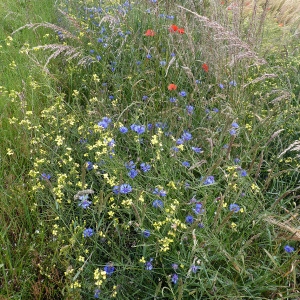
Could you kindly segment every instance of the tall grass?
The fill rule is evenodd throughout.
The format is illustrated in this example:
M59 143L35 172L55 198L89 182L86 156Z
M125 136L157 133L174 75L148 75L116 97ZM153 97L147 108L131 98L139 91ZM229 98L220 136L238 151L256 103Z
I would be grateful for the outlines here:
M288 57L281 57L275 48L265 52L268 29L280 37L281 29L268 15L268 1L245 9L244 2L234 6L216 1L128 1L120 3L113 1L55 1L58 17L53 20L54 4L40 21L29 14L2 37L1 55L8 60L4 70L11 69L2 85L1 104L4 108L1 123L4 129L1 144L1 189L4 195L0 217L1 235L0 265L2 274L0 284L3 297L19 299L135 299L294 299L298 296L299 208L299 163L298 150L299 116L299 52L293 44L288 45L293 50ZM4 10L17 11L18 6ZM40 9L37 3L31 8Z

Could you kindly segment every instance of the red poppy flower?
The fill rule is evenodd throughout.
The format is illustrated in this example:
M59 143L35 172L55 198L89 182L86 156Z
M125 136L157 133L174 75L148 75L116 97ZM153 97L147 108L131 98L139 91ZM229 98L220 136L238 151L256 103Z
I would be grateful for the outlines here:
M210 71L209 70L209 66L205 63L202 65L202 69L206 72Z
M183 28L178 28L177 32L180 34L184 34L185 33L185 29Z
M177 89L177 85L176 85L172 83L168 85L168 90L171 91L172 91Z
M145 34L143 35L148 36L154 36L156 33L153 31L155 30L149 29L145 32Z
M176 25L172 25L169 27L169 31L172 32L176 32L178 30L178 26Z

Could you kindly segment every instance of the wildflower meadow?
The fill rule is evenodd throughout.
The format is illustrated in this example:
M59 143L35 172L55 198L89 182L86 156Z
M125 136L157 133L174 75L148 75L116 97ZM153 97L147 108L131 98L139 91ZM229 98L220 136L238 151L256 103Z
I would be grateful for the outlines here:
M291 299L300 299L299 251L300 231L299 207L300 127L300 28L299 9L292 0L279 1L159 0L117 1L83 0L22 0L16 1L2 0L0 6L1 23L0 38L0 130L0 181L1 199L0 222L0 299Z

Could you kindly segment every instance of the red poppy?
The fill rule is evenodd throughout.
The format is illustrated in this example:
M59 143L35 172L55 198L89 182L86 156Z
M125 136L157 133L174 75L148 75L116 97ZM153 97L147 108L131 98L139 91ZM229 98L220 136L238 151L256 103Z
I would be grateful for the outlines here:
M210 71L209 70L209 66L205 63L202 65L202 69L206 72Z
M155 30L149 29L145 32L145 34L143 35L148 36L154 36L156 33L153 31Z
M177 89L177 85L176 85L172 83L168 85L168 90L172 91Z
M178 30L178 26L176 25L172 25L169 27L169 31L172 32L176 32Z
M177 32L180 34L184 34L185 33L185 29L183 28L178 28Z

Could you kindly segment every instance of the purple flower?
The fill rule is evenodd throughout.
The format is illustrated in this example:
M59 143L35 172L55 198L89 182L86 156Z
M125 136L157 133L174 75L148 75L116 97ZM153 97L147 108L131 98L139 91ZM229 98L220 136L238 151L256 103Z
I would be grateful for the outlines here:
M149 258L151 259L145 263L145 269L148 270L152 270L153 269L153 265L152 264L153 258Z
M144 237L147 238L150 236L150 230L145 230L142 232Z
M120 189L119 191L120 187L117 185L115 186L114 186L112 190L114 194L119 194L120 193Z
M186 131L182 134L181 139L184 141L188 141L192 139L192 135L187 131Z
M133 124L130 126L131 130L135 131L137 134L141 134L145 132L145 126L143 125L139 125Z
M194 214L198 214L203 213L204 210L202 208L202 203L196 203L195 208L192 210L196 213Z
M50 180L51 176L50 174L42 173L41 175L41 179L44 180Z
M84 209L88 208L91 204L93 202L89 201L88 200L88 195L84 195L79 197L80 202L79 202L78 206L83 208Z
M176 271L178 268L178 264L173 263L172 266L172 268Z
M185 141L181 138L180 138L176 140L176 144L179 145L183 144L184 142Z
M154 208L158 208L162 209L164 205L164 204L161 200L157 199L155 200L154 200L152 204Z
M141 163L140 167L143 172L145 173L149 171L150 171L151 167L150 165L145 163Z
M129 170L135 169L136 167L136 166L133 161L129 161L128 163L125 163L125 167Z
M160 61L160 66L165 66L166 65L166 61L162 60L164 61Z
M100 295L100 289L96 289L94 292L94 298L98 299Z
M191 147L192 150L196 153L201 153L202 151L202 149L198 147Z
M237 86L236 80L235 82L234 80L229 82L230 85L235 87L236 86Z
M292 247L288 245L286 245L285 247L284 245L284 249L287 253L291 253L295 251L296 250Z
M151 59L152 57L150 53L149 52L146 56L147 59Z
M205 185L209 185L215 183L214 176L208 176L203 183Z
M103 117L101 121L99 123L98 121L98 126L102 127L102 128L106 129L112 121L111 119L107 117Z
M179 91L179 96L183 97L187 96L187 93L185 91L181 91L180 93Z
M170 97L169 100L171 103L175 103L177 101L176 97Z
M122 184L119 189L119 192L122 194L127 194L131 192L132 191L132 187L128 184Z
M195 221L194 220L193 216L189 215L188 215L185 220L187 222L185 223L191 224Z
M178 276L176 273L172 275L171 280L172 283L177 284L178 280Z
M165 197L167 193L163 190L158 190L158 188L156 188L153 190L153 194L158 195L164 197Z
M138 175L138 171L136 169L132 169L128 172L128 176L133 179L134 178Z
M218 111L219 113L219 109L217 108L213 108L212 110L217 113Z
M229 131L230 135L236 135L236 130L234 129L232 129Z
M234 204L230 204L229 209L231 211L235 213L239 212L240 210L240 206L238 204L232 203Z
M175 152L178 152L179 150L179 148L177 147L172 147L171 150Z
M238 158L234 158L234 160L233 160L235 164L239 164L240 163L240 159Z
M113 265L109 264L108 264L104 266L104 271L105 271L107 275L111 276L115 270L115 267Z
M89 237L93 236L94 232L95 231L91 228L86 228L83 232L83 236L85 237Z
M86 167L87 171L91 171L94 167L92 162L88 161L86 163Z
M142 95L142 100L145 101L148 99L148 96L144 95L143 97Z
M224 85L221 83L220 82L219 87L222 89L224 89Z
M128 132L128 128L124 126L121 126L119 129L119 131L123 134L127 133Z
M243 177L247 176L247 171L243 169L241 170L240 171L240 176Z
M194 274L195 273L198 271L199 267L194 265L191 266L191 270Z
M193 114L194 110L194 106L190 105L186 106L187 113L190 115Z
M236 129L240 127L239 126L236 122L233 122L231 126Z
M184 161L183 163L182 161L182 166L186 167L190 167L190 163L186 161Z

